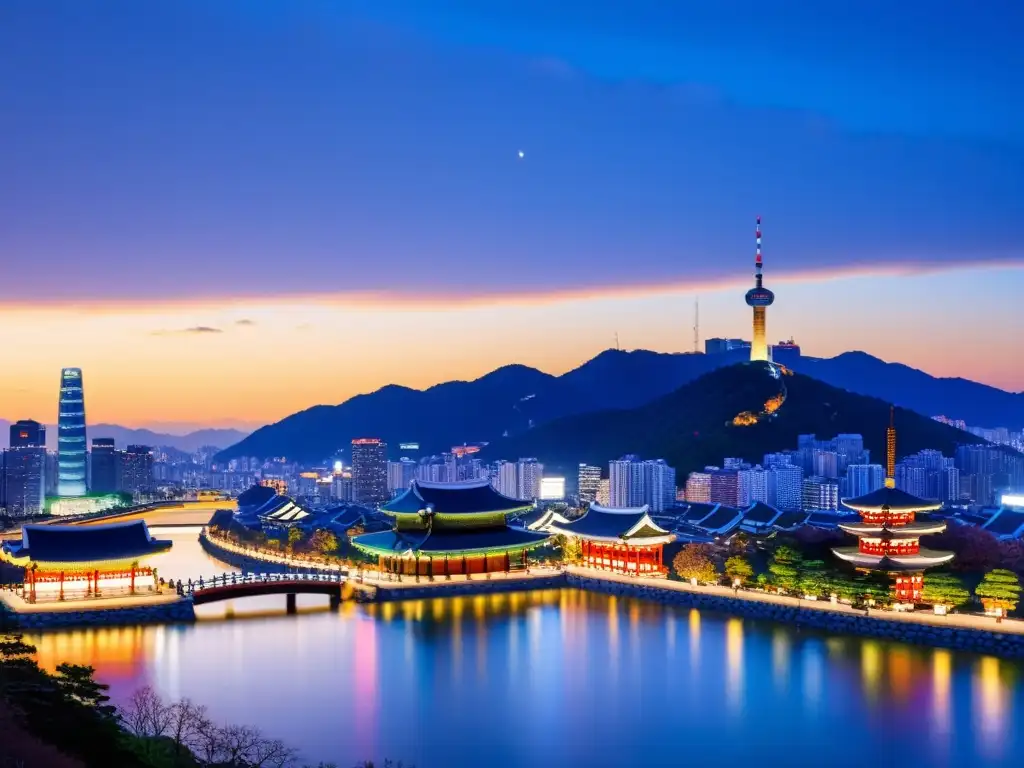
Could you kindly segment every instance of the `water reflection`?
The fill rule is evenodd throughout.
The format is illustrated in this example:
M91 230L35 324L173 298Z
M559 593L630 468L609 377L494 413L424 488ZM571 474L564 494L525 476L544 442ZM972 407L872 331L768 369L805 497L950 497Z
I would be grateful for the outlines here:
M667 733L687 742L695 765L735 765L754 760L764 750L790 750L794 733L809 750L825 750L843 737L843 749L829 764L999 765L1024 749L1024 738L1012 727L1023 700L1016 663L867 639L818 635L786 627L572 590L552 590L521 594L427 599L375 605L345 604L339 612L318 611L287 617L276 599L251 609L241 600L237 609L250 618L202 621L195 626L81 630L31 637L43 665L51 668L63 661L93 665L120 700L141 684L152 684L168 696L186 696L206 704L219 719L252 724L304 747L307 758L347 764L388 754L426 768L478 763L500 768L523 765L574 764L608 766L629 764L645 733ZM660 763L655 755L650 765L675 765L670 753ZM856 733L856 739L839 736L840 728Z

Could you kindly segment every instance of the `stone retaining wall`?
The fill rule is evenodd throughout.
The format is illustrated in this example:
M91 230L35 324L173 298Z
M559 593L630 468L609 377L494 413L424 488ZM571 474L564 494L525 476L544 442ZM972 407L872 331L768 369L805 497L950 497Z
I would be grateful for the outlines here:
M134 626L144 624L192 623L195 619L192 600L185 598L173 602L112 608L99 608L76 611L45 611L22 613L7 611L0 612L0 622L3 626L27 631L76 627L107 626Z
M632 584L573 574L566 574L567 585L597 592L723 612L744 617L808 627L832 633L861 635L895 641L982 653L1008 658L1024 658L1024 635L985 631L959 627L945 627L890 620L877 615L853 615L744 599L742 596L728 597L661 588L642 584Z
M565 573L559 573L548 576L519 579L501 579L487 580L482 574L469 581L447 582L432 582L421 587L407 586L389 586L385 583L376 585L375 601L380 602L466 595L477 595L557 588L562 588L567 585Z
M299 568L289 566L283 563L260 559L254 556L249 556L221 547L213 540L207 536L200 536L199 541L202 548L213 557L226 564L240 569L245 572L258 573L278 573L298 571L309 573L338 574L337 569L332 569L310 565Z

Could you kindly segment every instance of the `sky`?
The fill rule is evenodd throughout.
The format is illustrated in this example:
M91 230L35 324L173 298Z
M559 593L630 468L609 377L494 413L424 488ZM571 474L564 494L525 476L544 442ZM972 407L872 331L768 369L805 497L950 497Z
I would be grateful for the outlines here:
M771 340L794 337L809 354L827 356L856 348L944 376L963 376L1015 391L1024 390L1024 367L1013 341L1024 323L1024 102L1022 98L1024 6L1016 2L798 2L618 0L376 0L216 3L205 0L6 0L0 15L0 253L0 417L54 420L60 367L83 367L89 419L129 425L256 426L318 403L336 403L391 382L421 387L518 362L561 374L611 346L687 352L693 345L694 303L700 297L700 337L751 335L743 293L752 283L754 216L763 216L765 281L778 297L767 318Z

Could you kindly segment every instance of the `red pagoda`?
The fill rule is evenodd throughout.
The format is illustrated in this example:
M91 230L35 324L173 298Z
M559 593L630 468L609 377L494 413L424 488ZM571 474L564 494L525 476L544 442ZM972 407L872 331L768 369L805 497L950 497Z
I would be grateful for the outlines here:
M577 538L580 542L583 564L589 567L634 575L664 575L668 572L663 563L663 545L676 539L673 534L657 525L651 518L647 506L632 508L610 508L593 503L582 517L565 522L552 522L545 530Z
M883 487L866 495L842 501L846 506L858 512L861 518L860 522L840 524L840 528L858 538L858 546L834 548L833 553L839 558L850 563L860 570L886 573L893 577L894 596L898 604L911 606L920 601L922 591L924 570L949 562L954 557L953 553L925 549L920 546L920 536L943 532L946 527L944 522L916 521L917 513L940 509L941 503L922 499L895 487L895 444L896 434L891 415L887 436L887 476Z

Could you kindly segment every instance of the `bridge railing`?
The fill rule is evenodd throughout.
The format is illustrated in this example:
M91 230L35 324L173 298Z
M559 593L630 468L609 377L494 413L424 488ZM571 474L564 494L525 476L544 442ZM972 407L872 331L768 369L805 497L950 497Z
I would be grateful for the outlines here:
M193 595L204 590L217 589L233 586L292 582L297 583L323 582L328 583L341 583L347 580L347 574L339 572L315 572L311 573L289 572L280 572L276 573L227 573L207 579L201 577L197 580L178 581L172 584L179 595L186 596Z

